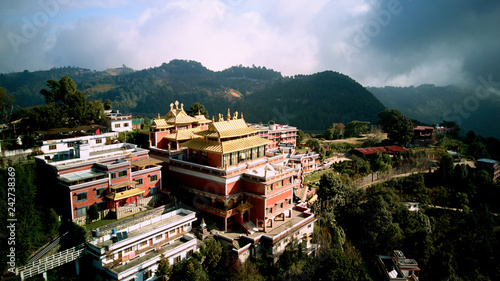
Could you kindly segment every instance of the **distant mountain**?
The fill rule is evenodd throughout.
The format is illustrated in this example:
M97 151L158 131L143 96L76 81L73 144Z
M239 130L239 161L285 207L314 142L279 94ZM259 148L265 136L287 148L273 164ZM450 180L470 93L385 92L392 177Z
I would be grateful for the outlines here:
M488 93L484 92L476 93L475 90L461 88L456 86L446 86L423 85L416 87L386 87L380 88L372 87L366 88L388 108L394 108L399 110L407 117L429 124L438 124L444 120L457 122L462 129L462 134L471 130L485 137L491 136L492 137L500 138L500 124L496 121L500 120L500 95L493 93Z
M283 77L279 72L263 67L253 67L234 66L223 71L215 72L194 61L173 60L157 67L135 71L125 66L104 71L95 71L74 67L59 68L46 71L0 74L0 87L6 88L7 92L15 97L17 107L27 107L45 103L39 90L46 87L46 81L50 79L57 80L66 75L73 79L80 90L86 94L90 99L111 100L114 108L122 112L149 117L167 114L170 104L176 100L183 103L187 108L195 102L205 105L210 115L225 114L227 110L243 112L247 122L267 122L271 120L281 123L287 123L308 131L322 131L335 122L347 123L353 120L376 122L378 112L385 108L372 94L351 78L337 72L327 71L310 75L298 75L294 77Z

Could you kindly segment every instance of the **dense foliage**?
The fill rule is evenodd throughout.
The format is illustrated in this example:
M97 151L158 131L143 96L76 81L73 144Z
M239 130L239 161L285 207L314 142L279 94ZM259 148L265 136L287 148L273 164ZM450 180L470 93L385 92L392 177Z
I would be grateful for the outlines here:
M115 108L121 112L150 117L165 114L168 110L168 105L177 100L187 105L197 102L205 105L207 111L214 114L227 112L227 107L244 113L245 119L250 122L266 122L273 120L279 123L291 124L305 130L322 130L335 122L349 123L354 120L368 121L373 123L377 121L377 113L385 107L369 92L353 79L339 73L328 71L311 75L300 75L293 78L281 76L279 72L263 67L251 67L237 66L218 72L211 71L195 61L173 60L158 67L135 71L125 67L99 72L72 67L55 69L48 71L0 74L0 87L4 87L9 94L16 98L16 108L39 105L43 104L43 98L38 91L45 86L47 80L54 80L64 76L71 77L88 101L97 100L110 100ZM39 112L38 116L52 115L54 108L44 108L44 112ZM58 121L47 118L43 121L47 123ZM70 99L75 102L79 100Z

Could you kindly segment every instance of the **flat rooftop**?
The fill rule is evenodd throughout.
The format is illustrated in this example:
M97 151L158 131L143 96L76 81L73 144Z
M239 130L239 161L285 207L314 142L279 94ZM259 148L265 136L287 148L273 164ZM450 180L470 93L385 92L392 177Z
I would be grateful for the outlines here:
M161 220L142 227L139 226L145 222L139 222L133 225L128 228L123 229L117 232L122 232L127 231L128 235L128 238L115 242L111 239L100 242L101 241L94 242L93 244L98 247L105 247L110 246L116 244L116 245L123 244L124 241L130 240L136 237L148 232L166 225L174 223L180 221L189 216L194 216L194 213L187 210L180 209L173 211L178 213L174 215ZM126 231L131 228L135 228L134 230Z
M274 237L280 234L290 228L303 221L311 216L306 217L303 211L299 211L294 208L292 210L292 219L288 218L284 221L276 220L274 222L274 227L268 228L266 232L262 231L255 232L249 235L245 232L239 231L230 231L226 232L222 231L219 231L219 235L225 236L232 239L237 239L241 236L247 236L252 238L256 238L262 235L271 236L269 237Z

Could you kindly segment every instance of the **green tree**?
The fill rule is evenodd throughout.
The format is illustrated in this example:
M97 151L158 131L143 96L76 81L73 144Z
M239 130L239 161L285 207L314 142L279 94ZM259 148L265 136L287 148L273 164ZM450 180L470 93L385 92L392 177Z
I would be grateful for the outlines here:
M359 121L356 120L349 122L345 128L345 134L349 137L358 137L362 134L364 134L368 133L370 129L369 128L370 122L366 121Z
M6 90L5 89L0 87L0 124L2 124L10 121L10 114L12 114L12 110L14 103L15 100L13 96L7 94Z
M88 211L88 217L91 222L95 220L99 219L99 211L97 205L95 203L91 205Z
M318 196L320 199L324 208L329 209L333 209L338 206L343 204L346 193L349 191L349 186L343 183L339 176L335 175L331 172L329 172L322 175L319 182Z
M471 142L468 148L468 154L476 159L485 158L489 158L490 156L484 144L483 143L476 141L472 141L474 142Z
M344 135L345 125L342 123L333 123L323 134L325 139L330 139L328 140L337 139L342 139Z
M388 134L388 138L393 142L401 145L405 145L411 142L414 133L413 128L413 124L411 120L403 115L402 115L400 111L395 109L385 109L378 114L379 119L378 124L382 126L383 130Z
M112 102L108 99L106 99L103 105L105 110L111 110L112 106Z
M155 272L155 276L163 279L164 280L169 280L170 276L172 275L173 269L169 262L168 258L165 257L163 253L162 252L161 256L157 269Z
M205 241L205 243L201 245L200 253L205 257L203 264L206 266L208 270L213 270L217 265L222 255L222 248L219 242L213 238L210 238Z
M207 118L209 118L209 114L204 105L200 104L199 102L195 102L188 110L186 113L189 115L194 117L194 116L199 114L203 115Z
M300 145L303 141L305 139L306 135L302 130L298 130L297 133L297 145Z

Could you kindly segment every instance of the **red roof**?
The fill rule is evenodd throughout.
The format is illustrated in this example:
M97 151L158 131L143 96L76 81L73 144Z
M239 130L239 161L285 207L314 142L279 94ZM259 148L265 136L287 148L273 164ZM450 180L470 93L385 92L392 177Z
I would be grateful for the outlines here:
M365 155L375 154L377 152L391 154L395 152L407 151L406 149L400 146L386 146L382 147L375 147L363 148L353 149Z
M415 125L414 130L434 130L434 128L429 126L416 126Z

